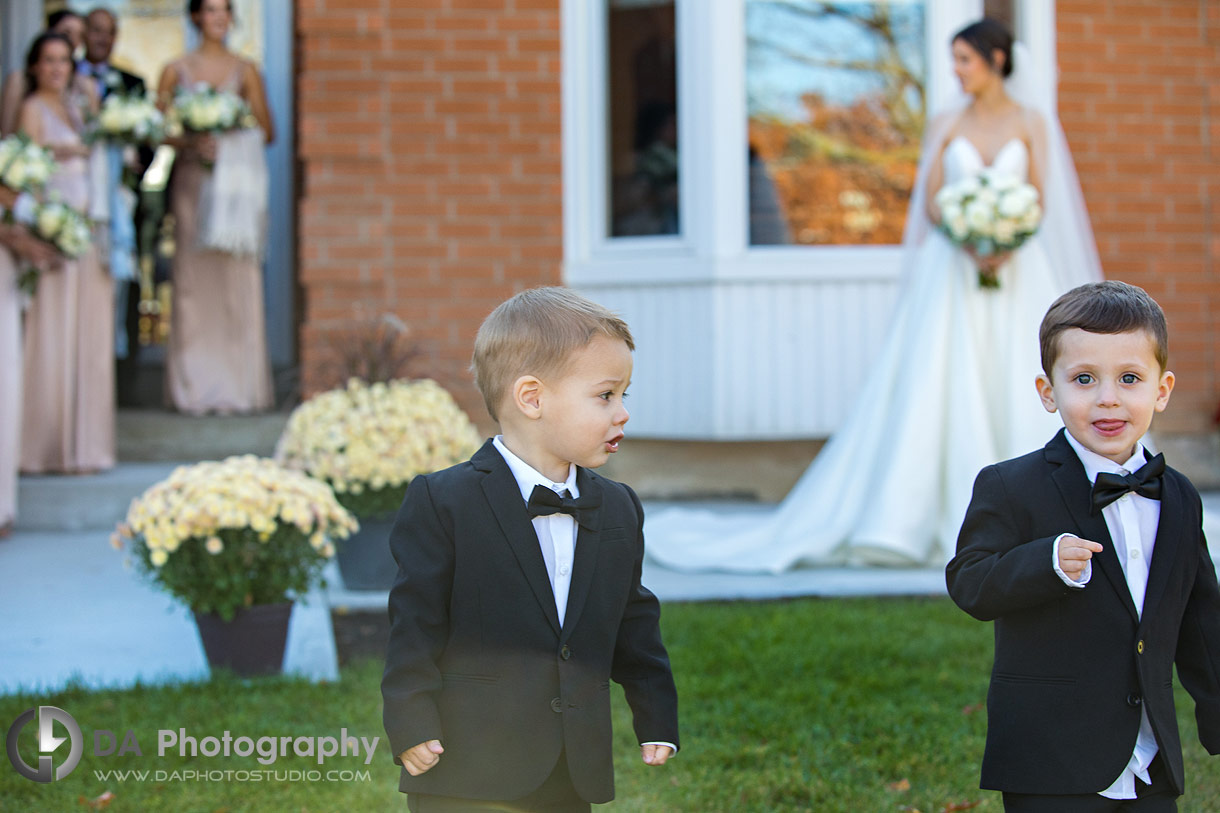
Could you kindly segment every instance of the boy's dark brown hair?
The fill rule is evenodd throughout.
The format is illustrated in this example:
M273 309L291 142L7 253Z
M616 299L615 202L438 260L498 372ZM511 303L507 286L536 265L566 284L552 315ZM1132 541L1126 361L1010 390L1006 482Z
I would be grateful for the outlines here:
M1156 359L1162 371L1167 368L1168 348L1168 331L1165 317L1160 305L1141 288L1120 281L1106 280L1077 287L1060 296L1051 306L1042 321L1039 333L1042 368L1048 378L1059 354L1059 336L1066 331L1075 328L1097 334L1114 334L1137 330L1145 330L1153 340Z

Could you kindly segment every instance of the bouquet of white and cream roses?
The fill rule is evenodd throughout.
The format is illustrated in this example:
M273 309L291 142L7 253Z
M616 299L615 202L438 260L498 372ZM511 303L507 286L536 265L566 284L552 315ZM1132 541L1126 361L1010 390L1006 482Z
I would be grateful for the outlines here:
M40 193L56 167L56 162L51 152L35 143L23 134L15 134L0 140L0 183L16 192Z
M980 174L946 185L937 193L935 201L941 216L939 227L953 243L973 251L976 256L983 258L1015 250L1035 234L1041 222L1042 212L1037 189L1013 175L985 169ZM978 269L979 286L986 288L999 288L999 282L995 268Z
M101 109L91 123L90 140L126 145L155 144L163 139L165 126L164 116L150 98L136 94L110 93L103 102Z
M308 589L319 579L323 565L334 555L334 540L345 538L358 527L356 519L337 502L330 487L301 473L284 469L271 460L248 455L180 467L132 502L126 518L111 537L111 544L121 550L126 542L144 572L160 586L197 612L217 614L228 620L242 607L281 602Z
M255 121L247 102L240 95L218 90L204 83L199 83L189 89L179 89L175 95L167 117L167 132L177 137L185 132L216 134L255 126Z
M77 258L87 251L93 240L92 225L88 218L81 212L59 201L52 200L35 204L33 219L31 225L33 233L38 237L54 246L59 252L70 258Z
M12 215L13 221L26 227L32 235L54 247L59 253L70 259L80 257L91 247L94 238L92 223L83 213L57 200L42 202L29 198L22 198L14 208ZM36 289L41 271L35 266L29 266L22 271L19 278L19 289L31 297Z
M346 388L331 390L312 397L293 412L277 447L276 457L284 466L300 469L331 485L341 503L361 518L383 515L398 509L409 481L417 475L436 471L466 460L479 446L480 438L473 424L448 393L433 380L397 380L370 384L351 378Z

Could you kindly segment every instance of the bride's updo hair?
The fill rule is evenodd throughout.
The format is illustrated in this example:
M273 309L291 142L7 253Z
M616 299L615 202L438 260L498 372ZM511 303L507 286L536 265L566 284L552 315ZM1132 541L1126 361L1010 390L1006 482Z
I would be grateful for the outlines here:
M969 45L985 59L994 69L998 70L1003 78L1009 77L1013 70L1013 35L1005 25L991 18L984 18L963 28L954 35L952 41L961 40ZM994 53L998 49L1003 55L1003 64L997 66Z

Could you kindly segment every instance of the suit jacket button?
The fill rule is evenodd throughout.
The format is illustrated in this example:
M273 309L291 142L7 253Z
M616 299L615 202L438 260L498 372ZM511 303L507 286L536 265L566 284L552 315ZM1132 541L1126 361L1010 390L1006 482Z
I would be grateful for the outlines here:
M564 644L560 651L560 657L565 661L571 658L571 651L568 645Z
M1142 702L1141 695L1134 693L1128 695L1127 700L1127 704L1132 707L1139 707Z
M1144 650L1144 642L1142 639L1137 642L1137 654L1143 654Z
M557 713L562 713L562 702L560 698L557 697L552 699L550 706L553 711Z

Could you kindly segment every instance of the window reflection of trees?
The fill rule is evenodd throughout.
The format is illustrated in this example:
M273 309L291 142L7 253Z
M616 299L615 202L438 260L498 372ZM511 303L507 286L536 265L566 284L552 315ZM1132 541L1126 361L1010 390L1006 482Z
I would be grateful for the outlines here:
M924 4L917 2L830 3L795 0L747 0L747 84L749 119L751 243L758 244L892 244L900 241L925 121Z

